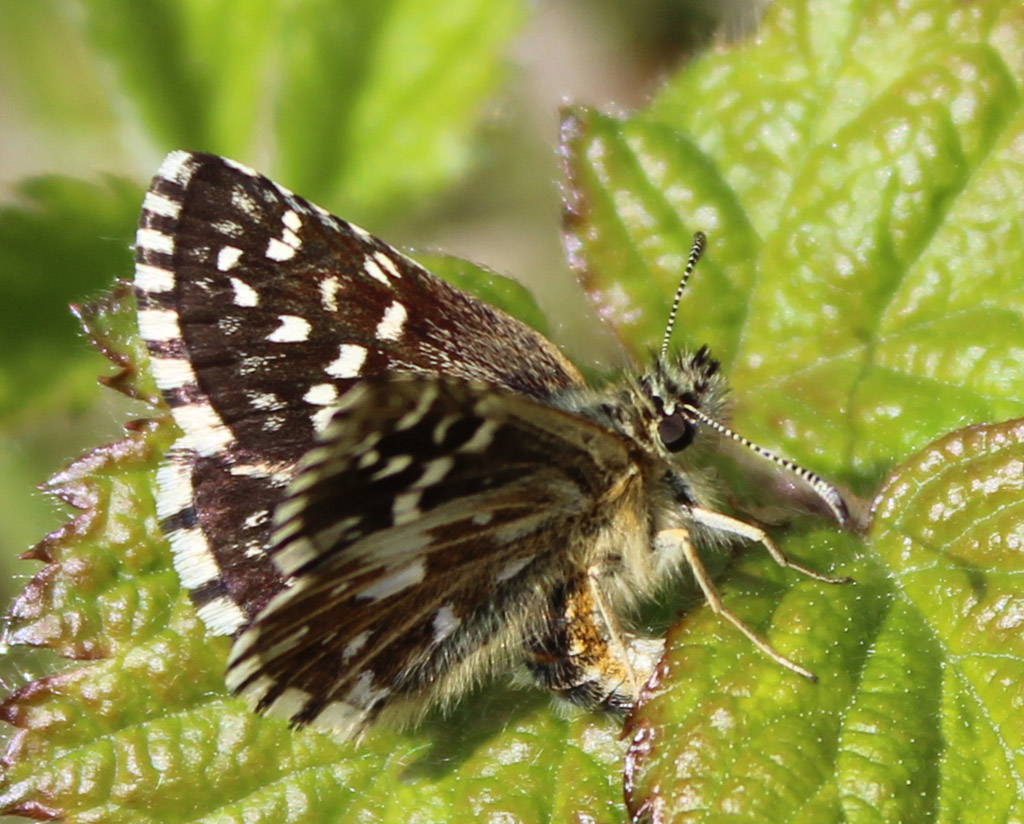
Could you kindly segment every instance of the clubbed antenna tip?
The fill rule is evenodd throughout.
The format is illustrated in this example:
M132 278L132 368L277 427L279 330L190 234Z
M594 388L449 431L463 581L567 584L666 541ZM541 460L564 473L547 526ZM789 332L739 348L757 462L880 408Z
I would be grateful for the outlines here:
M738 443L755 454L776 464L804 481L827 506L838 524L845 528L849 526L851 519L846 503L837 489L815 473L773 453L765 448L758 445L707 415L692 405L686 404L682 409L697 421L710 427L720 434Z

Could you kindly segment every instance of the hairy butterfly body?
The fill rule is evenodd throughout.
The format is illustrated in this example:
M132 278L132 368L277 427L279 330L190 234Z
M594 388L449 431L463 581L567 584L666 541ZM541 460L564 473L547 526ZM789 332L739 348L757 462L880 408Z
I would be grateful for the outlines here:
M714 511L712 486L693 459L696 441L732 438L804 479L843 525L848 515L838 492L814 475L759 449L724 426L725 384L707 349L670 358L665 344L649 371L600 391L591 390L557 348L530 327L437 278L397 251L238 163L210 155L174 152L165 159L146 197L136 243L138 318L156 381L181 432L157 473L157 514L173 548L175 568L211 632L234 636L226 682L264 711L356 735L377 718L409 719L433 704L450 701L487 670L525 666L538 683L584 707L622 712L632 705L660 647L623 629L621 618L688 564L713 607L771 657L804 676L810 673L777 653L723 606L693 546L735 537L762 543L779 563L789 564L760 529ZM687 274L704 248L698 235Z

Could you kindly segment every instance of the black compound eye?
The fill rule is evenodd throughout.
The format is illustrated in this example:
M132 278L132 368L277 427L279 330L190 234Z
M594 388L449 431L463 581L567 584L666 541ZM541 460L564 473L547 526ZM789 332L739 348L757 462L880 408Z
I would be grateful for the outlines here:
M692 443L696 433L696 424L684 417L681 412L676 412L671 415L664 417L659 424L659 435L666 449L674 453L686 448Z

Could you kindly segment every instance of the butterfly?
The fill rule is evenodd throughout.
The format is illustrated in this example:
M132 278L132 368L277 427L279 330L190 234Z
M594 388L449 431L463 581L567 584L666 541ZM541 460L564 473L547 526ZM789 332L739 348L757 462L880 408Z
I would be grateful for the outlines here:
M662 646L631 631L625 617L688 566L712 608L776 661L807 678L812 673L775 651L722 603L697 548L736 539L762 544L776 561L824 581L840 581L787 560L762 529L715 510L716 487L701 451L736 442L805 482L841 526L850 521L840 492L816 475L756 446L726 426L727 384L708 349L669 354L669 339L684 286L706 245L699 233L675 298L662 347L649 366L603 388L591 388L556 346L524 323L429 273L402 253L239 163L213 155L176 151L166 157L145 197L135 248L139 332L148 346L154 378L181 433L157 470L156 513L171 545L176 571L211 632L234 637L225 681L261 711L357 737L378 719L401 723L417 719L431 706L450 703L488 672L518 669L574 705L621 714L631 707Z

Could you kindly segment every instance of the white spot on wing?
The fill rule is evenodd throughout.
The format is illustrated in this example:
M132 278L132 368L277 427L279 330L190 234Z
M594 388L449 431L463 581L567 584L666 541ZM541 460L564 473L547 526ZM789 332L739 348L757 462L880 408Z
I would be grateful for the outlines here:
M453 465L454 459L449 456L445 456L429 462L420 478L416 481L415 486L421 488L425 488L435 484L447 474Z
M418 489L413 490L396 495L392 507L392 517L394 525L400 525L416 519L420 515L419 502L422 495L422 491Z
M211 632L216 635L232 635L247 621L246 616L238 606L226 596L221 596L201 606L197 611L199 615Z
M361 600L379 601L385 599L421 582L425 576L425 565L422 559L400 566L361 591L357 597Z
M318 433L323 431L328 426L336 411L333 407L325 406L312 415L311 418L314 429Z
M291 718L299 713L308 703L312 697L309 692L295 687L288 687L273 702L267 710L267 714L273 717L284 718Z
M179 529L168 532L168 537L173 555L173 563L183 586L188 589L194 589L216 579L221 572L204 534L199 528L187 529Z
M451 426L463 418L459 415L446 415L436 424L432 433L432 441L436 444L441 444L444 440Z
M175 447L194 450L204 457L212 456L222 451L233 442L233 435L212 407L205 403L193 403L172 408L172 414L175 421L185 434L177 443Z
M136 246L151 251L159 253L172 254L174 249L174 243L172 238L168 235L155 229L145 228L139 228L136 234Z
M219 271L227 271L233 268L238 262L242 254L242 250L237 247L226 245L219 250L217 257L216 266Z
M243 375L249 375L262 370L268 365L268 358L261 356L246 356L239 362L239 372Z
M321 297L321 302L325 310L331 312L335 312L338 308L337 295L341 288L339 279L335 276L325 277L320 283L319 286Z
M228 677L230 679L233 672L237 671L235 666L242 666L246 665L237 663L254 644L259 639L259 631L258 626L248 628L245 632L241 633L235 640L230 650L228 658L228 666L229 670ZM235 688L229 684L230 690Z
M256 307L259 303L259 294L250 286L242 280L233 276L230 281L234 295L233 301L237 306L246 307Z
M432 385L427 385L417 399L416 406L408 412L403 415L395 422L394 427L395 431L404 431L413 427L421 421L437 397L438 391L436 387Z
M404 324L407 318L407 311L404 305L396 300L391 303L385 311L381 320L378 324L375 331L377 338L381 340L396 340L400 338L403 332Z
M217 327L224 335L233 335L238 333L243 327L241 320L236 316L223 316L217 319Z
M268 244L265 254L268 259L279 261L285 261L289 260L294 256L296 251L295 247L287 244L276 238L271 238Z
M396 278L401 278L401 273L393 261L386 255L377 250L374 254L374 258L377 262L387 273Z
M284 405L280 398L274 393L249 392L245 395L252 406L257 409L266 411L279 409Z
M338 392L337 388L334 384L326 383L313 385L305 394L302 399L308 403L320 406L326 406L335 403L338 398Z
M234 476L245 477L252 477L268 479L276 486L285 486L291 478L291 472L288 464L274 464L266 462L261 463L240 463L232 464L229 468L229 473Z
M302 529L303 523L299 520L293 520L275 529L272 534L272 543L278 545L289 539Z
M156 512L158 519L163 519L175 514L192 505L194 492L192 481L192 469L187 463L171 462L162 465L158 468L156 476L157 487L159 491L156 497Z
M143 209L157 215L169 218L177 218L180 213L181 207L180 202L172 200L164 195L151 191L144 196Z
M373 465L379 461L381 457L380 452L374 449L371 449L361 454L357 462L357 468L364 469Z
M515 576L532 561L534 556L531 555L524 558L517 559L506 564L500 569L495 577L496 582L501 582L509 579Z
M228 166L250 177L257 177L258 173L250 167L229 158L222 158L223 162Z
M364 241L371 241L372 237L369 232L357 225L349 223L346 224L350 230Z
M264 664L259 657L253 656L235 665L230 663L225 678L228 688L232 690L258 672ZM259 637L257 633L249 631L242 634L231 649L230 658L231 662L238 659L252 644ZM246 688L245 695L255 702L267 692L272 685L271 681L266 688L257 683L252 684Z
M325 372L333 377L344 379L358 377L368 354L368 350L362 346L354 344L341 344L339 348L339 354L337 358L326 366Z
M371 480L380 480L400 472L409 466L414 461L410 455L399 455L389 459L384 467L371 475Z
M256 202L246 190L241 185L237 185L232 188L231 199L232 205L238 210L250 217L254 218L258 216L259 210Z
M193 155L189 152L181 150L177 150L169 153L165 158L157 172L157 176L178 184L184 187L188 184L194 171Z
M167 269L149 264L138 263L136 267L134 282L137 288L143 291L153 293L164 293L174 289L174 273Z
M343 650L341 660L344 665L346 663L362 650L371 634L369 630L364 630L352 638Z
M280 315L278 319L281 325L265 338L272 342L302 342L308 340L312 325L306 319L296 315Z
M233 238L241 238L245 233L243 226L236 221L225 219L211 221L209 225L218 232Z
M389 694L390 690L385 687L372 687L373 673L369 671L363 671L346 697L346 701L356 706L370 708L381 698Z
M319 556L311 542L303 538L298 538L273 555L274 565L285 575L291 575L311 561Z
M458 626L461 623L459 618L455 616L454 612L450 604L444 604L439 609L435 615L433 620L434 642L438 643L451 634Z
M268 521L270 516L269 510L264 509L253 513L246 517L243 523L245 528L254 528Z
M269 466L265 464L234 464L229 468L229 472L232 476L241 477L248 477L265 478L269 476L271 470Z
M144 340L165 342L175 340L181 337L178 314L175 310L159 309L145 309L137 311L138 323L140 334Z
M492 420L487 420L481 425L470 439L457 450L460 452L480 452L489 446L493 440L498 424Z
M275 685L276 681L265 675L259 675L252 682L245 686L244 690L240 693L250 704L253 707L266 696ZM233 671L229 670L226 679L226 684L229 690L234 691L242 683L242 679L238 679L233 685L232 680ZM256 671L260 670L258 666L254 670Z
M362 726L368 715L368 711L360 709L342 701L332 701L326 705L312 721L311 726L318 728L336 731L339 736L346 738L353 736Z
M307 500L305 497L300 496L287 499L279 504L275 511L275 523L279 524L283 524L300 514L306 508ZM275 541L280 539L275 536Z
M298 232L303 224L300 216L295 210L286 210L282 217L282 221L286 227L294 232Z
M375 260L369 257L365 258L363 268L365 273L374 279L388 286L392 284Z
M338 404L338 410L348 410L353 408L363 401L367 393L365 385L357 383L349 388L339 399ZM359 443L356 448L357 451L363 451L374 446L379 441L381 436L379 432L371 431Z
M155 357L151 359L151 371L158 389L163 390L177 389L195 383L196 378L191 364L188 360L179 358L163 358Z

